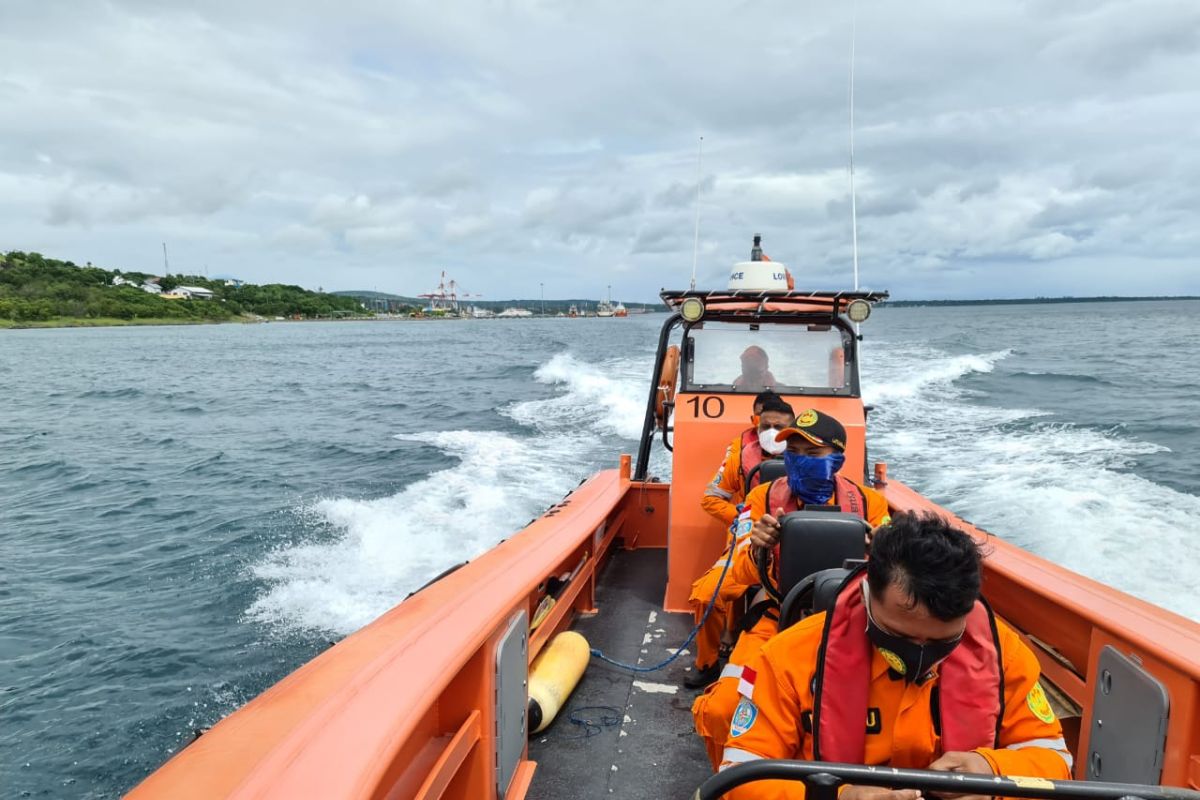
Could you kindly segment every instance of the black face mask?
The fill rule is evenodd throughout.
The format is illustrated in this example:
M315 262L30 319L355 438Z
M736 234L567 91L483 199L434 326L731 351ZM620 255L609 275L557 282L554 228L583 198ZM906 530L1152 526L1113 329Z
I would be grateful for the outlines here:
M870 641L879 650L891 669L909 683L920 681L938 664L947 658L961 642L961 635L952 641L937 641L919 645L906 638L888 632L879 627L871 616L869 604L867 599L867 634Z

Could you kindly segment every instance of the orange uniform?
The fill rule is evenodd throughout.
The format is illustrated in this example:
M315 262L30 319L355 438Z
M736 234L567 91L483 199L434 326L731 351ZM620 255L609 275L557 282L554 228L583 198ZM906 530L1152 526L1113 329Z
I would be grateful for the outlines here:
M719 679L697 698L692 709L697 732L705 741L706 748L714 768L720 763L728 734L730 721L739 701L737 689L743 666L755 658L762 647L777 631L777 620L764 615L751 629L741 634ZM734 585L744 591L746 587L758 584L760 579L748 536L741 537L721 590L723 598L727 586ZM697 620L712 593L728 555L728 549L703 577L694 584L691 599L694 607L700 602ZM887 523L891 519L886 498L876 490L855 484L861 490L866 501L866 520L873 528ZM752 521L756 521L765 514L770 484L766 483L752 489L745 501ZM722 601L720 597L709 619L710 625ZM700 639L705 634L703 629L697 637L697 651L701 651ZM838 505L837 497L831 497L827 505ZM715 655L711 661L697 663L703 665L715 662Z
M757 428L750 428L738 435L727 449L722 464L706 489L701 501L702 509L722 522L728 528L738 515L737 506L744 502L745 492L742 458L742 452L749 438L761 459L761 450L757 449ZM696 664L702 668L715 664L718 658L722 635L729 622L729 605L743 595L750 585L733 580L727 575L708 618L696 637ZM704 611L716 590L728 553L728 548L720 559L694 583L689 600L693 607L696 623L700 622Z
M746 435L745 430L735 438L727 449L722 463L713 479L707 487L701 500L701 506L708 513L721 521L727 528L737 516L737 506L743 502L746 492L743 482L741 458L744 439ZM757 429L752 429L757 437Z
M812 740L805 728L814 706L812 688L826 613L808 617L770 640L754 662L752 682L742 681L742 694L748 704L739 714L724 751L720 768L757 759L813 759ZM999 748L976 748L996 774L1032 776L1058 780L1070 777L1072 762L1061 729L1038 682L1040 671L1036 658L1008 625L996 620L1004 693L1004 709L999 732ZM931 694L939 679L935 676L922 684L903 681L891 673L879 650L872 648L871 675L864 764L905 768L925 768L942 755L931 708ZM747 783L726 796L731 799L796 800L804 796L803 784L781 781Z

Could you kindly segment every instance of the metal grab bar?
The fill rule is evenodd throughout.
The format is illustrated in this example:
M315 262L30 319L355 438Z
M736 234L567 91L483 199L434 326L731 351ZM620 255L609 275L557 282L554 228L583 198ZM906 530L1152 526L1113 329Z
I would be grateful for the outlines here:
M709 778L694 793L693 800L716 800L736 787L760 780L783 780L802 781L806 788L806 800L836 800L839 787L844 784L882 787L896 789L914 789L950 795L962 794L1067 800L1200 800L1200 792L1176 787L1077 781L1054 781L1042 778L1012 776L1004 777L850 764L764 759L735 765Z

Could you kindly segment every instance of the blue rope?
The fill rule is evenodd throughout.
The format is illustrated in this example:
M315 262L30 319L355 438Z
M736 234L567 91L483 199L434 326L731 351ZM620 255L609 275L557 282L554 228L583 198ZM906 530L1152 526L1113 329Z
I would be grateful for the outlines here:
M561 737L567 740L573 740L590 738L601 733L604 728L614 727L622 723L621 710L613 706L586 706L573 709L568 716L568 722L582 729L582 732L575 735ZM593 712L600 711L599 720L579 716L584 712Z
M737 546L737 527L739 519L735 517L734 522L730 529L731 539L729 554L725 562L716 587L713 594L708 603L700 620L692 629L688 636L672 655L658 664L646 667L624 663L608 657L600 650L594 647L590 651L592 656L608 664L630 671L640 673L654 672L665 668L675 661L692 642L707 620L718 598L722 584L731 565ZM740 516L743 506L739 506L738 511Z

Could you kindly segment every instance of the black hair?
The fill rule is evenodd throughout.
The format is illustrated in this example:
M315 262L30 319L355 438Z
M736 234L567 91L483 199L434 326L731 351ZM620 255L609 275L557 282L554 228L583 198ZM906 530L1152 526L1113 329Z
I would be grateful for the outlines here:
M754 403L755 406L760 406L771 400L778 400L782 403L782 399L775 391L768 389L755 396Z
M953 526L942 517L932 513L917 514L901 512L896 514L888 524L879 528L873 535L867 569L868 579L873 596L881 597L887 586L894 584L908 595L913 605L924 604L935 618L946 621L961 617L969 612L980 595L981 577L981 549L971 536Z
M785 413L794 419L795 415L793 407L776 394L771 397L763 401L760 407L760 413L764 413L769 411Z

